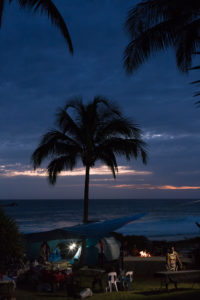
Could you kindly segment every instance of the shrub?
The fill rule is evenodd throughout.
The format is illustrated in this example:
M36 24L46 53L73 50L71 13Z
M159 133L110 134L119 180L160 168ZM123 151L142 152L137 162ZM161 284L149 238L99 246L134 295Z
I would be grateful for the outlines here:
M0 205L0 272L5 272L9 270L14 265L22 259L24 254L23 240L18 228L17 225L14 220L6 215Z

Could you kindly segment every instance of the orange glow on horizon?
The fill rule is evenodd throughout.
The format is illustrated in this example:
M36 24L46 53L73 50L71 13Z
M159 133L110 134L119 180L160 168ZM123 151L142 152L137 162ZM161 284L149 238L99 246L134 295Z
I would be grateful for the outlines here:
M25 170L18 170L14 169L14 167L11 169L6 169L6 166L1 165L0 168L1 172L0 176L7 177L25 176L30 177L46 177L47 173L45 169L39 168L35 171L34 170L30 170L30 166ZM128 166L119 166L118 169L118 175L132 175L136 176L147 175L151 175L152 173L153 172L145 171L137 171L132 169ZM111 171L105 166L101 166L99 167L91 168L90 175L100 175L98 176L107 175L111 175ZM59 174L59 176L84 176L85 174L85 168L83 167L81 168L76 168L72 171L64 171ZM19 168L19 166L15 166L17 167Z
M114 185L111 187L116 188L128 189L145 190L196 190L200 189L200 186L178 186L166 185L156 186L148 184L121 184L119 185Z
M179 186L181 187L177 186L163 185L165 186L160 186L160 189L167 190L189 190L187 189L191 190L195 190L200 189L200 186Z

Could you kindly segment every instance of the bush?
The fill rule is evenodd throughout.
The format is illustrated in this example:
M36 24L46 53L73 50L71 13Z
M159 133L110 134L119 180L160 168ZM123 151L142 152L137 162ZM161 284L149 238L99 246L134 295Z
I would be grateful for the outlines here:
M7 216L5 214L3 210L0 205L0 272L4 273L9 270L11 269L11 267L15 265L23 258L24 254L24 250L22 237L14 220Z

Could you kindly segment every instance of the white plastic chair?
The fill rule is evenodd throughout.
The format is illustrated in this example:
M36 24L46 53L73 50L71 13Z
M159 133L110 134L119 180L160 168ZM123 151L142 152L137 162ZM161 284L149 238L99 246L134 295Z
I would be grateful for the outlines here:
M128 273L127 271L125 275L126 279L126 284L129 291L131 284L133 281L133 276L134 272L132 271L128 271Z
M125 275L127 279L129 279L130 282L133 282L133 271L129 271L125 273L127 274Z
M112 286L114 286L116 291L118 292L117 281L117 273L115 272L112 272L108 273L108 287L110 292L112 292Z

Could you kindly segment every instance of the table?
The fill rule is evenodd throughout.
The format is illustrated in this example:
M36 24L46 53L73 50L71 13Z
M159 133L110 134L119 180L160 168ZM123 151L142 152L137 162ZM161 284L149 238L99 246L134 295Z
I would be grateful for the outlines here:
M195 283L199 283L200 285L200 270L185 270L181 271L169 271L157 272L153 275L156 277L161 279L161 289L164 283L168 291L168 287L169 283L173 283L174 284L176 289L178 288L178 283L188 283L190 282Z

